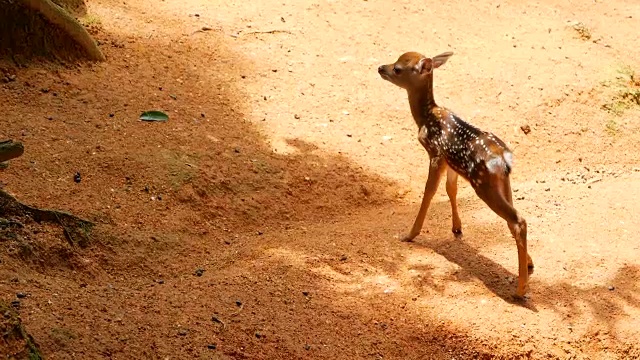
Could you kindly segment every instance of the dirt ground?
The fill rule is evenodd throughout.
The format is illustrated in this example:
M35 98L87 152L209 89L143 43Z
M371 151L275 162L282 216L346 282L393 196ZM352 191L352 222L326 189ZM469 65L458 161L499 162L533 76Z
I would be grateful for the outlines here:
M85 248L69 246L58 227L27 222L17 237L0 241L0 299L18 304L22 322L49 359L640 359L640 246L639 237L640 158L639 107L633 105L633 94L638 94L640 4L633 0L580 2L456 1L422 3L414 1L210 1L90 0L84 21L108 58L105 63L73 65L32 64L25 68L3 63L4 72L16 78L0 84L3 137L24 142L26 152L0 173L3 187L28 204L69 211L98 223L91 245ZM456 240L451 233L450 208L443 184L432 205L423 232L414 243L401 243L397 237L408 230L417 212L428 169L428 157L419 144L404 92L379 78L377 66L394 61L404 51L418 51L432 56L448 50L456 53L435 75L435 99L471 123L497 134L515 150L513 181L515 206L529 222L529 251L536 265L527 302L513 302L518 253L506 225L477 198L468 184L460 182L459 200L464 237ZM141 111L165 110L171 118L165 124L138 121Z

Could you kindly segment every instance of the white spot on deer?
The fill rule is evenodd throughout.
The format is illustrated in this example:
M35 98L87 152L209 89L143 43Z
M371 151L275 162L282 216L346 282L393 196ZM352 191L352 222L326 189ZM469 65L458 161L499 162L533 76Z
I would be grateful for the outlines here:
M507 165L511 168L513 168L513 156L511 152L507 151L506 150L503 154L504 159Z
M503 158L498 156L494 156L487 160L486 162L486 166L488 171L495 174L503 172L505 172L507 164Z

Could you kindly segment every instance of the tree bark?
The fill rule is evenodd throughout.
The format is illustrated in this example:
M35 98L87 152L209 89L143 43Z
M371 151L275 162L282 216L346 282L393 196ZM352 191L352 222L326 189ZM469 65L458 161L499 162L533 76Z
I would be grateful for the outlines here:
M85 50L92 60L101 61L105 60L104 56L93 39L82 25L62 8L54 3L50 0L22 0L22 3L33 10L43 15L48 21L57 26L65 32Z

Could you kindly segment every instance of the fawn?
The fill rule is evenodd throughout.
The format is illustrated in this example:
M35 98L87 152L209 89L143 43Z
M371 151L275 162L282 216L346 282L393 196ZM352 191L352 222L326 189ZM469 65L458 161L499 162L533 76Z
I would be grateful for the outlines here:
M411 241L421 232L429 205L438 187L443 173L447 171L446 190L451 204L452 214L452 231L457 238L463 233L456 200L458 175L469 181L478 196L498 215L506 221L511 232L516 241L518 252L519 274L515 297L522 299L527 291L528 277L533 271L533 262L527 251L527 223L513 206L509 176L512 168L513 158L512 153L505 143L492 133L483 131L466 122L449 110L436 104L433 95L433 70L443 65L454 54L448 51L430 59L416 52L407 52L399 57L395 63L379 66L378 72L382 78L407 91L412 115L419 129L418 139L429 155L430 163L428 176L420 209L411 230L402 240Z

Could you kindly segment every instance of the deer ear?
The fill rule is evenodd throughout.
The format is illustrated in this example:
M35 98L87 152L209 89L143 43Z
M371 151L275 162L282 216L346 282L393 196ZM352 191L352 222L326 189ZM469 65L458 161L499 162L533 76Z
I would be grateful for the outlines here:
M433 64L433 68L437 68L446 63L449 57L453 56L453 52L446 52L435 56L432 60Z
M431 59L425 58L423 56L415 66L415 70L419 73L431 73L433 69L433 65Z

